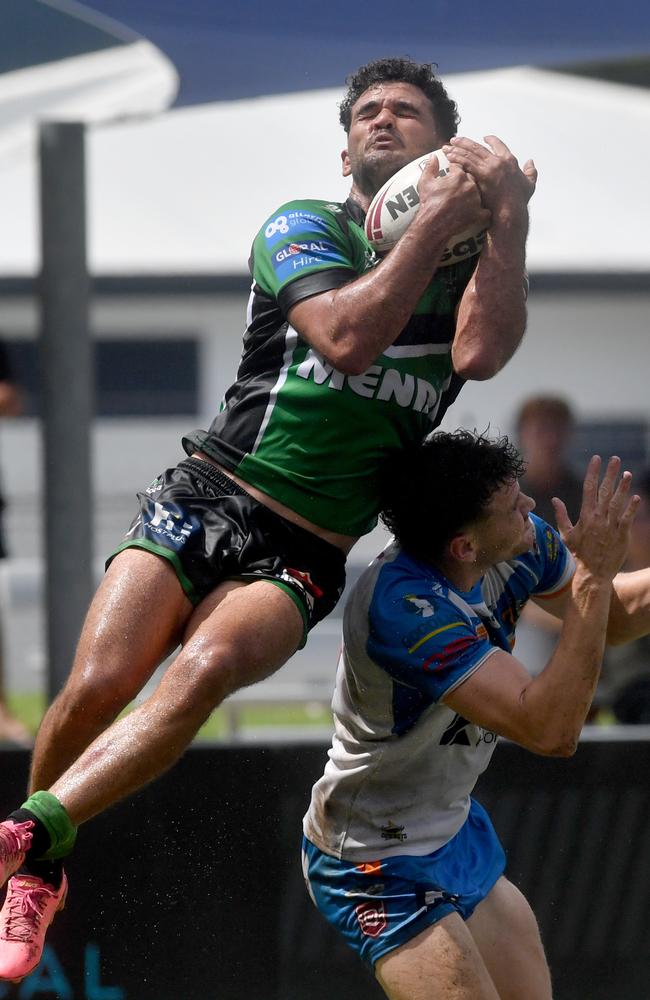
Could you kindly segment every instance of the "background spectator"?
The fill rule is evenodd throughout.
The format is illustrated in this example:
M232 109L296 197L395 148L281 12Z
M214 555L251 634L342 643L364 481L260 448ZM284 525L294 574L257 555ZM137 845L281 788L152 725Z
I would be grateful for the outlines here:
M556 495L565 502L570 517L574 521L579 512L582 496L582 482L572 470L568 456L575 425L574 415L568 403L562 398L549 395L541 395L528 398L520 408L517 418L516 427L520 450L527 464L526 472L521 481L522 490L536 499L535 513L555 527L555 519L551 498Z
M13 715L9 709L6 698L3 629L4 608L0 608L0 741L8 741L25 745L31 744L31 736L24 724ZM22 412L22 398L20 390L14 380L5 344L0 339L0 417L16 417ZM8 556L3 520L5 502L0 483L0 559L4 560Z

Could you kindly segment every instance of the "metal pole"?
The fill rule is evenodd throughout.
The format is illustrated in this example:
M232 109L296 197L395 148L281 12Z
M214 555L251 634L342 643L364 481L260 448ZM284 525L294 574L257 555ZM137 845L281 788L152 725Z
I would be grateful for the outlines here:
M69 672L78 636L93 588L90 435L93 412L94 382L92 343L89 334L89 282L86 257L85 174L84 126L79 123L47 123L41 124L39 142L40 154L41 270L40 281L41 329L40 359L43 394L43 460L48 670L48 695L51 700L61 688Z

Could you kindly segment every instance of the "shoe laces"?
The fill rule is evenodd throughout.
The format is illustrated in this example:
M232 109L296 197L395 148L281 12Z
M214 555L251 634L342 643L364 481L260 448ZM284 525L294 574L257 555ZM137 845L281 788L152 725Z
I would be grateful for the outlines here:
M0 856L4 860L11 860L17 858L27 850L32 840L32 835L31 831L35 825L30 819L26 822L15 824L10 821L0 823Z
M5 906L7 911L5 931L3 935L4 939L25 942L30 941L37 932L49 899L56 897L57 891L39 880L27 877L15 877L12 881Z

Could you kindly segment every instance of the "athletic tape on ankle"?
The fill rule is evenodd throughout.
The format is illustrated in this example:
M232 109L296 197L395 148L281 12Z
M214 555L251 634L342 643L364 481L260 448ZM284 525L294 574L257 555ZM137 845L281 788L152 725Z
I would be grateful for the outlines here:
M27 809L37 817L45 827L50 837L51 845L49 849L42 857L48 860L55 860L64 857L70 853L74 846L77 834L77 829L72 823L64 807L55 796L49 792L40 790L34 793L23 804L22 808Z

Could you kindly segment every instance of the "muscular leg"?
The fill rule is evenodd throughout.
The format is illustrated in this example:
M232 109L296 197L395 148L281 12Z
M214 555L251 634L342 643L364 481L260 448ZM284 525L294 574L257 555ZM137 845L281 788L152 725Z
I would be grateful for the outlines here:
M87 614L68 681L45 715L38 732L31 767L30 790L47 789L140 691L158 665L180 642L183 629L193 610L168 561L142 550L128 548L115 558L103 579Z
M214 708L232 691L268 676L281 666L298 647L302 634L302 618L295 604L285 592L264 580L242 585L231 581L220 586L195 612L189 623L185 645L168 669L155 692L127 716L111 724L49 789L65 807L73 823L78 825L143 786L166 770L179 758Z
M411 941L380 959L375 968L377 979L390 1000L499 1000L499 996L470 934L461 917L454 912L428 928ZM519 996L529 997L525 991Z
M467 924L495 984L501 1000L519 1000L525 996L527 1000L551 1000L552 994L550 975L542 944L536 919L530 906L520 891L502 876L488 895L477 907Z

